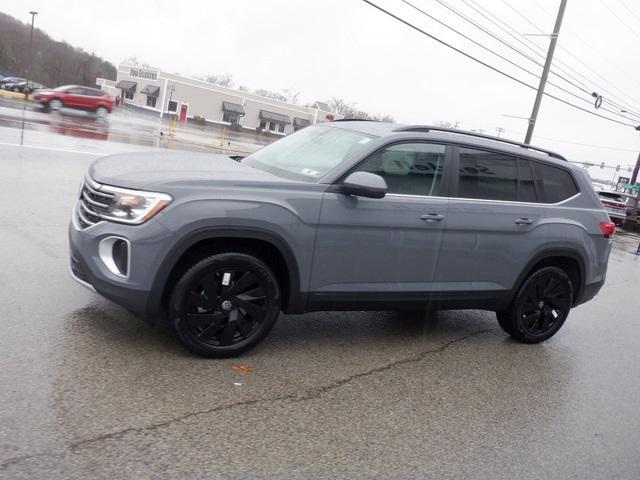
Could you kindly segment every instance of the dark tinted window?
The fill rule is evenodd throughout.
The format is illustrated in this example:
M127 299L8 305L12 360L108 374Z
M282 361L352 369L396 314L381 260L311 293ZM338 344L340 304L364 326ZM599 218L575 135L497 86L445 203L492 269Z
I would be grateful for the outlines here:
M518 161L516 157L493 152L464 148L459 148L459 154L460 162L459 169L458 198L470 198L513 201L517 201L518 175Z
M551 165L535 162L531 162L536 176L539 180L542 188L543 200L546 203L556 203L567 199L579 193L570 173L563 169Z
M533 203L537 202L537 198L535 186L530 164L529 160L519 158L518 163L519 167L518 174L518 201L523 202L529 202Z
M358 171L366 171L382 176L386 181L389 193L413 195L437 196L439 194L446 147L442 145L423 143L405 143L391 146L379 151L358 167Z

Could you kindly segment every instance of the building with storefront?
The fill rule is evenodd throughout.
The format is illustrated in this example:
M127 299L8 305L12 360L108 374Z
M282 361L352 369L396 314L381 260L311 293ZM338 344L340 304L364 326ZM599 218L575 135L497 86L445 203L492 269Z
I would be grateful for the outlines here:
M281 134L287 134L311 124L329 121L341 117L332 113L326 103L317 102L308 107L296 105L276 100L249 92L223 87L199 80L165 72L158 69L120 65L117 72L117 77L115 81L98 78L96 82L97 86L115 96L119 96L125 104L163 117L168 114L178 115L181 120L197 118L201 121L222 125L255 130L259 129Z

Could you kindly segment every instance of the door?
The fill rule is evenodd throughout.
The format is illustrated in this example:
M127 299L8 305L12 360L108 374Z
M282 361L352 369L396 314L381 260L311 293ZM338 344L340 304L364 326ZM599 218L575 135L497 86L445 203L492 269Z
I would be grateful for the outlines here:
M82 106L82 101L84 89L80 87L76 87L69 89L65 92L64 101L65 106L77 108Z
M448 213L447 229L444 235L439 264L434 279L440 291L447 292L490 292L510 289L537 247L547 241L548 227L543 222L546 206L538 201L538 188L532 174L531 162L526 159L487 150L455 147L453 164L456 172Z
M414 142L389 145L373 154L352 171L366 171L383 176L389 189L384 199L377 199L348 196L344 194L325 192L318 224L310 288L312 293L343 294L374 294L379 300L382 293L429 292L447 219L447 199L442 197L447 147L441 144Z

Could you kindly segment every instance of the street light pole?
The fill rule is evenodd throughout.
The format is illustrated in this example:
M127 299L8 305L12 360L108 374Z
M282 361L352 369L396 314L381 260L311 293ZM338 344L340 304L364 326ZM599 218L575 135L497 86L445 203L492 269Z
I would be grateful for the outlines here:
M566 6L567 0L561 0L557 16L546 59L541 77L531 116L529 120L529 124L524 142L526 144L530 143L540 107L541 100L543 95L552 61L564 13Z
M35 16L39 13L36 11L31 11L29 12L32 17L30 37L29 52L30 56L29 63L29 68L28 73L30 77L33 77L33 44L34 26Z

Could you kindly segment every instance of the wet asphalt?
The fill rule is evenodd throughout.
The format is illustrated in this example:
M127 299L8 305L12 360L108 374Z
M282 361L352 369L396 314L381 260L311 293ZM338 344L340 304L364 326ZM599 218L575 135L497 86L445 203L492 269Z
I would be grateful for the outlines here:
M265 478L514 479L640 479L640 257L633 255L640 241L634 234L616 236L606 285L596 299L574 310L562 330L551 340L535 347L512 342L499 328L492 313L479 311L447 311L424 317L393 313L339 312L282 317L263 344L237 360L206 360L189 355L166 328L153 328L72 281L68 274L66 229L81 177L96 155L132 147L114 144L100 149L84 138L71 149L65 143L49 150L53 137L40 138L37 148L6 145L10 130L0 129L0 188L0 479L260 479Z

